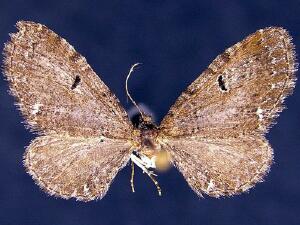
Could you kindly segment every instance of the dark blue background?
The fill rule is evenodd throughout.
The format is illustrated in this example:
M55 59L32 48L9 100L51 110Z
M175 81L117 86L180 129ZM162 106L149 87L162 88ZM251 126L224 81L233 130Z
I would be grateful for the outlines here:
M294 42L299 53L300 21L300 1L253 0L249 1L160 1L156 0L116 1L46 1L4 1L0 0L0 45L8 40L8 32L15 32L14 23L22 19L43 23L68 40L84 56L102 79L118 97L127 110L132 106L126 102L124 87L125 77L131 64L142 61L143 65L132 77L130 83L131 92L135 99L148 105L160 121L178 96L209 64L212 60L226 48L241 40L250 33L267 26L284 26L294 38ZM294 94L286 100L288 109L281 114L277 124L267 136L275 151L275 162L265 182L259 184L247 194L229 198L215 199L211 198L199 199L190 189L180 174L174 169L158 178L163 191L163 197L158 197L154 186L148 177L138 172L136 178L136 193L132 194L129 185L130 167L128 166L118 174L106 197L101 201L86 203L69 200L55 199L44 194L26 173L22 165L23 148L35 137L21 125L22 119L14 106L14 99L7 94L8 87L4 79L0 80L0 225L70 225L97 224L101 225L112 224L145 225L156 224L222 224L253 225L284 224L293 225L300 224L300 152L299 119L300 107L300 85L296 87Z

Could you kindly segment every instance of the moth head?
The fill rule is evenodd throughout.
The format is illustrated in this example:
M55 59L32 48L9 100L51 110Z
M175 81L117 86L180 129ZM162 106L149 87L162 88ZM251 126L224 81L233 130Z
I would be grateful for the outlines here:
M153 123L152 116L151 115L147 115L143 113L143 114L141 117L140 115L141 123L150 124L151 123L152 124Z
M148 115L144 113L142 114L139 113L132 116L130 117L131 121L135 127L141 130L146 130L153 129L157 128L151 115Z
M149 115L144 114L140 116L140 122L138 126L139 129L146 130L156 130L157 128L157 127L154 123L152 117Z

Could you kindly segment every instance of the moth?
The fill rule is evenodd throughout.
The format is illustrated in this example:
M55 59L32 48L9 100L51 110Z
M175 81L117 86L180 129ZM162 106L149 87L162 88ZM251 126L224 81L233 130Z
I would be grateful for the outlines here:
M213 61L208 67L180 96L158 126L152 122L151 116L147 115L140 109L140 123L135 127L130 121L125 111L115 96L90 67L85 58L75 51L67 41L43 25L27 21L21 21L16 24L18 31L10 35L10 39L4 46L4 74L10 86L10 93L16 97L18 107L25 118L27 126L38 135L27 148L24 157L24 164L28 172L39 186L49 194L67 199L72 198L82 201L87 201L103 198L117 173L131 160L132 168L136 165L144 171L155 183L159 192L162 193L155 177L155 170L164 170L173 165L180 171L190 187L200 196L204 194L214 197L235 195L246 191L262 180L269 170L273 159L273 151L265 136L283 108L284 99L291 94L295 85L297 67L294 48L289 34L285 29L278 27L269 27L257 31L226 50ZM132 173L131 184L134 192Z

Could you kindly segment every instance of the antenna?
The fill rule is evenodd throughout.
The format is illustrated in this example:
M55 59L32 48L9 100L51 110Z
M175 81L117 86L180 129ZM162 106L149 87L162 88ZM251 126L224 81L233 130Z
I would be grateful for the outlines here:
M142 63L134 63L136 64L132 65L126 78L126 84L125 89L126 87L126 92L127 96L130 100L135 106L138 110L141 115L141 116L144 120L144 115L143 113L137 104L133 99L130 94L128 90L128 81L130 76L136 67Z

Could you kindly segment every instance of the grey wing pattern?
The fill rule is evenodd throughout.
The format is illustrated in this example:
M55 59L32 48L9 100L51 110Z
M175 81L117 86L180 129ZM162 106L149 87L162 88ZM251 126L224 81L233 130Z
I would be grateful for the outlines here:
M296 81L295 72L297 68L294 49L290 36L284 29L271 27L256 32L227 50L216 58L212 63L188 88L178 99L163 120L160 126L161 131L160 139L167 144L169 149L173 156L174 163L183 174L192 188L200 195L201 192L214 196L237 194L250 188L266 174L272 160L272 150L264 136L276 118L283 108L283 101L293 90ZM209 191L210 180L215 188Z
M17 23L18 32L11 35L11 40L5 45L4 52L4 73L9 82L12 94L16 97L18 105L32 130L45 134L50 133L67 133L70 135L99 136L101 135L109 137L122 138L127 138L132 126L125 111L120 105L118 99L114 96L103 82L99 78L88 64L85 58L75 51L75 49L64 39L43 25L32 22L21 21Z
M49 135L36 138L28 147L24 156L24 164L28 171L39 186L49 194L67 199L72 198L82 201L89 201L102 198L106 193L118 171L125 166L130 157L129 153L132 144L124 140L120 140L105 138L100 139L92 137L91 138L63 136L61 135Z

